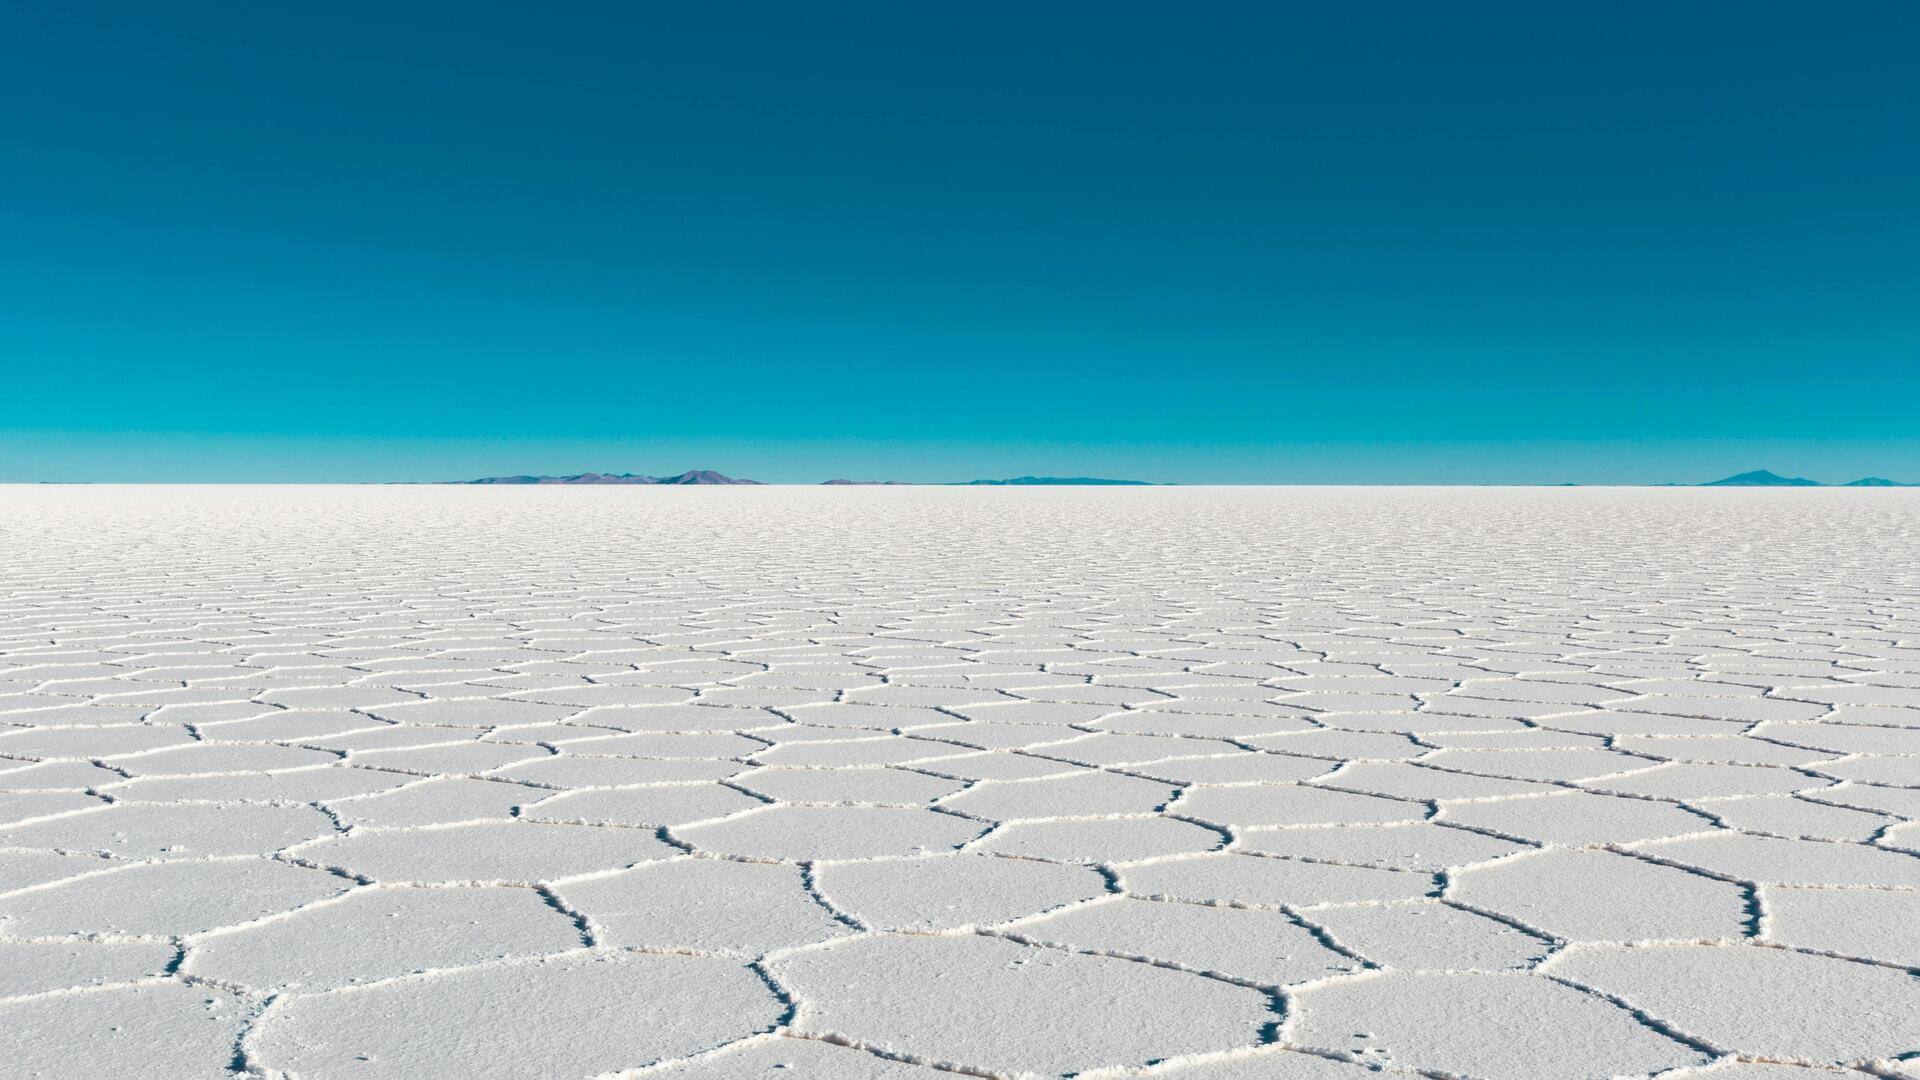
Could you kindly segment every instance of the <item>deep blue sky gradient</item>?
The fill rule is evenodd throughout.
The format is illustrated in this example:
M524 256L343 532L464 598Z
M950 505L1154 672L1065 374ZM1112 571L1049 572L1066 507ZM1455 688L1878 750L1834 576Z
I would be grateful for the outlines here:
M1698 480L1760 466L1839 481L1869 472L1920 479L1920 4L1882 3L897 4L79 3L0 6L0 480L393 480L532 471L719 469L772 481L1093 473L1172 481L1591 482Z

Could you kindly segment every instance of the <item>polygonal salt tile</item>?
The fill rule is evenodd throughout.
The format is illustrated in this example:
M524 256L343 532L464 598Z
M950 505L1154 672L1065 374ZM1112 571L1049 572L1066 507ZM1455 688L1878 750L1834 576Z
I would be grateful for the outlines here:
M195 744L195 740L183 727L157 724L132 724L101 727L85 727L50 729L21 729L0 735L0 754L10 758L41 759L75 759L88 760Z
M1779 836L1862 842L1872 839L1893 820L1871 812L1827 805L1790 795L1784 795L1694 801L1691 805L1702 812L1712 814L1733 829Z
M1091 770L1087 766L1024 753L980 752L923 763L915 767L923 771L970 781L1038 779L1082 774Z
M341 760L340 755L327 751L267 744L235 743L197 743L190 745L150 751L138 754L113 758L104 762L135 777L190 776L273 771L333 765Z
M10 1039L5 1071L16 1077L72 1077L210 1078L232 1076L233 1047L250 1013L246 1002L226 990L168 980L0 1003L0 1029L17 1033Z
M782 712L796 722L813 726L856 729L878 733L949 724L955 720L954 715L930 708L868 705L834 702L817 704L800 704L781 708Z
M1064 728L1068 725L1087 723L1120 712L1118 707L1085 704L1021 701L954 708L950 711L965 718L978 721L1051 725ZM1062 737L1070 737L1071 731L1063 731Z
M1857 1060L1910 1054L1920 1043L1920 979L1908 971L1760 946L1672 945L1640 948L1612 947L1581 948L1557 955L1544 968L1552 974L1612 994L1680 1031L1729 1051L1757 1057L1839 1064ZM1699 993L1699 987L1722 988L1720 993Z
M1065 862L1111 863L1214 850L1224 845L1226 837L1210 828L1161 817L1105 818L1062 821L1016 822L998 827L970 849L978 851Z
M676 837L710 853L754 858L796 860L865 858L955 849L985 831L985 823L930 810L881 807L771 806L721 821L707 822L676 830Z
M546 704L498 698L467 698L418 701L370 708L366 711L377 718L410 725L479 728L487 728L549 722L580 713L580 707Z
M1014 692L1016 696L1026 700L1126 707L1172 701L1174 695L1147 689L1086 684L1076 684L1067 686L1026 688Z
M60 942L0 942L0 998L124 982L164 974L175 960L177 951L172 944L149 942L64 941Z
M128 864L96 855L38 850L0 850L0 894L15 892L82 874L111 868Z
M1600 850L1550 850L1456 873L1447 897L1514 918L1524 924L1566 940L1611 941L1736 938L1745 933L1747 896L1740 887L1686 871Z
M904 765L922 763L936 763L942 759L971 755L973 749L947 742L900 736L887 736L879 738L801 742L787 742L753 754L755 763L771 766L819 767Z
M354 750L347 758L348 764L359 767L391 770L426 776L457 774L480 774L518 764L528 764L551 758L552 752L546 748L487 742L468 741L436 745L374 750Z
M1429 695L1426 704L1421 707L1420 713L1438 715L1445 714L1482 720L1505 721L1533 721L1542 722L1578 712L1589 707L1584 704L1575 702L1562 703L1536 702L1463 695Z
M1491 971L1525 969L1546 955L1551 949L1549 942L1496 920L1433 901L1320 908L1311 914L1311 922L1328 932L1335 942L1374 963L1394 968Z
M597 708L571 716L572 723L636 733L641 732L674 733L751 731L785 723L780 717L762 708L730 707L717 704L626 706ZM718 695L721 691L709 691L702 699Z
M1672 764L1628 776L1587 781L1582 785L1593 790L1668 799L1697 799L1749 795L1783 794L1832 786L1833 781L1810 776L1781 767L1763 766L1697 764Z
M1235 706L1230 710L1214 705L1201 705L1191 702L1176 702L1167 707L1146 709L1103 718L1088 725L1104 731L1122 734L1176 736L1243 741L1249 738L1315 730L1303 716L1275 715L1248 715Z
M511 700L535 701L545 704L569 706L579 709L608 706L658 705L684 703L691 695L689 691L668 686L622 685L573 685L560 688L517 691Z
M91 727L139 722L153 709L140 705L95 705L85 703L6 711L3 716L7 723L43 728L82 726Z
M332 820L313 806L182 804L121 802L99 810L88 810L0 831L0 846L29 847L96 852L121 858L188 857L270 853L338 830Z
M1832 788L1820 789L1815 797L1822 801L1910 819L1920 819L1920 789L1883 787L1848 783Z
M1811 722L1764 723L1751 732L1753 736L1796 746L1815 748L1833 755L1861 753L1920 755L1920 727L1895 727ZM1915 711L1914 722L1920 725L1920 711Z
M163 777L125 781L101 787L101 791L120 801L159 803L192 802L252 802L311 803L395 789L419 779L410 775L340 767L269 773L249 773L210 777Z
M1370 1080L1378 1080L1380 1074L1363 1064L1335 1059L1289 1048L1270 1047L1186 1066L1154 1071L1148 1075L1165 1080Z
M1774 720L1788 721L1817 719L1828 711L1824 705L1809 702L1768 698L1750 699L1713 696L1682 697L1677 695L1663 695L1647 700L1613 705L1619 710L1677 717L1689 717L1746 723Z
M1171 808L1174 813L1241 829L1413 821L1426 817L1426 808L1416 803L1312 786L1265 785L1197 788L1184 792Z
M43 819L83 811L100 809L108 805L103 797L76 792L54 791L36 791L15 793L0 793L0 828L27 824Z
M316 865L336 868L383 883L418 883L531 884L597 871L621 869L640 862L674 856L679 852L649 831L508 821L392 829L356 829L351 835L330 838L302 846L288 855Z
M1444 749L1422 757L1421 762L1446 769L1511 779L1554 781L1588 779L1627 773L1653 767L1660 762L1597 748L1510 750L1478 749Z
M102 788L127 778L122 772L78 761L55 761L30 765L22 761L0 759L0 792L71 791Z
M1186 785L1241 784L1289 784L1326 775L1336 767L1336 763L1323 760L1272 753L1242 751L1223 755L1198 758L1187 758L1126 767L1129 774Z
M725 779L751 768L743 763L705 759L642 759L618 757L577 757L564 754L501 767L489 774L493 778L566 789L606 788Z
M921 738L988 750L1027 748L1061 741L1064 732L1057 728L1028 724L1014 724L985 721L963 721L917 728L914 733Z
M650 758L743 758L767 749L765 741L727 732L660 733L650 732L614 734L577 732L588 737L568 739L563 746L564 753L581 755Z
M370 708L421 700L419 696L386 687L370 685L366 686L337 686L285 687L270 690L258 696L260 702L292 709L315 709L334 708L345 709Z
M1717 828L1712 820L1674 804L1650 800L1572 792L1487 802L1450 804L1442 808L1436 819L1546 843L1574 845L1625 843L1713 831Z
M1095 767L1131 766L1177 759L1214 756L1234 749L1231 745L1217 740L1122 734L1102 732L1095 734L1078 736L1067 740L1029 748L1032 753Z
M1410 694L1383 693L1379 694L1314 691L1276 691L1275 702L1289 707L1337 717L1349 714L1379 714L1412 709L1419 701Z
M258 990L296 989L314 991L424 971L464 966L512 956L578 949L583 940L572 919L551 907L534 890L523 888L387 888L369 887L272 919L231 930L216 931L190 941L182 971Z
M328 803L330 808L348 826L401 826L428 825L512 817L512 807L546 798L548 791L515 784L459 777L429 779L377 794L347 798Z
M1419 737L1437 734L1460 732L1529 731L1527 724L1520 720L1425 711L1415 712L1409 708L1333 714L1317 718L1330 728L1357 733L1375 733Z
M993 925L1106 894L1106 879L1092 868L967 853L957 853L909 859L819 863L814 869L816 887L829 903L869 926L882 929L929 931Z
M1447 733L1424 735L1422 741L1443 749L1476 750L1511 750L1588 749L1604 747L1605 739L1599 736L1548 729L1524 729L1515 731Z
M1302 732L1259 736L1244 740L1250 745L1278 752L1332 760L1400 760L1413 757L1426 752L1428 748L1421 746L1405 735L1368 731L1351 731L1335 727Z
M1765 917L1763 927L1766 938L1786 945L1920 968L1920 892L1873 889L1819 889L1770 887L1762 890Z
M363 714L337 710L316 710L260 711L257 706L251 715L215 723L198 724L197 729L202 738L210 742L274 742L318 745L326 740L352 732L384 729L395 725Z
M1743 735L1750 722L1630 711L1596 710L1551 718L1551 726L1557 730L1603 737L1644 736L1710 736Z
M1835 705L1880 706L1907 708L1920 708L1920 687L1863 685L1824 687L1812 687L1796 684L1790 693L1783 693L1783 697Z
M1421 822L1372 826L1338 826L1247 831L1240 846L1243 850L1323 861L1431 872L1483 862L1531 849L1522 845L1467 831Z
M471 746L479 744L485 733L482 729L427 726L383 723L379 725L303 741L307 744L350 754L356 763L372 752L393 755L401 751L418 751L430 748ZM432 771L429 767L413 771Z
M1480 800L1554 791L1554 787L1533 782L1444 771L1403 762L1358 762L1314 782L1323 786L1401 799L1427 801Z
M1018 923L1009 933L1020 940L1172 965L1262 986L1283 986L1356 970L1360 964L1324 946L1313 933L1279 912L1121 897Z
M248 1062L258 1068L304 1076L353 1078L500 1075L503 1071L526 1076L578 1076L615 1072L691 1055L772 1028L782 1009L763 981L736 962L717 958L596 952L435 973L319 995L279 999L252 1027L242 1045Z
M791 1026L802 1034L838 1037L898 1055L1020 1074L1066 1076L1101 1068L1137 1067L1176 1056L1224 1050L1260 1041L1262 1029L1274 1020L1273 1001L1263 992L1133 961L1029 947L981 936L936 937L879 935L854 939L787 956L772 965L776 976L801 1002ZM1032 1025L1035 1015L1049 1018L1043 1029Z
M1097 816L1153 812L1172 799L1177 789L1164 783L1099 771L1035 780L982 782L941 802L941 806L981 818L1003 821L1030 818Z
M963 789L964 782L907 770L879 767L860 767L841 769L809 769L765 768L739 774L731 782L781 802L796 803L910 805L929 803Z
M1863 845L1719 833L1714 835L1635 844L1635 848L1661 860L1675 862L1746 881L1778 885L1836 885L1920 888L1920 858Z
M542 798L543 792L528 792L538 800L522 807L518 816L525 820L569 824L604 825L647 828L679 825L716 818L765 805L765 801L718 784L697 783L568 792Z
M1632 736L1615 739L1613 745L1620 749L1631 750L1678 762L1792 766L1803 766L1834 756L1830 753L1776 744L1738 734L1731 735L1681 736Z
M1839 761L1810 766L1810 770L1847 781L1914 788L1920 788L1920 757L1885 755L1859 755Z
M712 1054L659 1067L646 1075L669 1080L750 1080L755 1077L770 1080L951 1080L952 1072L884 1058L858 1049L820 1040L775 1035L750 1039Z
M1294 1044L1350 1052L1376 1064L1497 1080L1638 1075L1706 1061L1708 1056L1662 1035L1600 998L1530 974L1392 972L1308 987L1296 992L1297 1015L1286 1025L1286 1038ZM1439 1016L1452 1017L1452 1022L1434 1023Z
M587 917L599 944L658 950L685 950L753 958L772 950L814 943L854 932L810 896L798 867L715 859L683 858L560 886L555 890L567 904Z
M100 871L0 898L0 933L18 937L48 937L84 934L143 936L170 936L195 933L285 911L340 893L353 886L351 881L332 874L268 859L122 864L90 859L77 863Z
M1661 1075L1663 1080L1763 1080L1859 1080L1868 1074L1855 1071L1808 1065L1794 1065L1746 1062L1727 1060L1721 1063Z
M1124 868L1119 875L1121 886L1130 894L1146 898L1247 905L1307 907L1320 904L1403 900L1426 896L1435 889L1433 876L1374 868L1310 862L1232 853L1217 853L1194 858L1171 860Z

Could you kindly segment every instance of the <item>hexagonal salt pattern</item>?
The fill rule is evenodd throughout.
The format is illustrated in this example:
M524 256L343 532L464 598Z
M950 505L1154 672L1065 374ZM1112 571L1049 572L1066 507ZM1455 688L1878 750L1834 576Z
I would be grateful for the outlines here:
M1373 1076L1775 1078L1920 1076L1920 571L1920 496L1894 491L495 489L0 489L0 1032L0 1074L28 1076L656 1076L907 1080L958 1075L1284 1080Z

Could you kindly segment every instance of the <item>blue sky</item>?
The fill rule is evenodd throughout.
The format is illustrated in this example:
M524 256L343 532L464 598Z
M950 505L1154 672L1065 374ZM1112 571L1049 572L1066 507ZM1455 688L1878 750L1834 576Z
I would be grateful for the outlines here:
M1920 481L1920 80L1920 9L1909 3L1544 5L712 4L203 5L8 5L0 69L0 480L390 480L533 471L719 469L771 481L1092 473L1184 482L1659 482L1766 467L1838 481L1871 472Z

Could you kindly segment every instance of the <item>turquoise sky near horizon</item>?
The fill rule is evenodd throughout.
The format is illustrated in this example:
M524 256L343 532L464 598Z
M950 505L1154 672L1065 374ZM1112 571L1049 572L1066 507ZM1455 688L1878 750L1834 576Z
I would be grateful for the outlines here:
M0 481L385 481L531 472L719 470L769 481L1107 475L1176 482L1694 482L1758 467L1829 481L1920 478L1920 12L1914 3L1463 4L612 4L0 3Z

